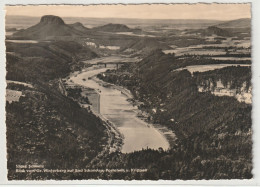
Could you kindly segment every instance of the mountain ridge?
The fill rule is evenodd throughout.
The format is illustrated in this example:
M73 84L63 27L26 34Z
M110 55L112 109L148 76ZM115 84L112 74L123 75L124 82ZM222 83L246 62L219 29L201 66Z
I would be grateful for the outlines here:
M226 22L215 25L214 26L222 28L240 28L251 27L251 19L249 18L240 18L242 19L238 19L227 21Z
M42 40L49 39L50 37L63 36L82 36L84 33L66 24L65 23L61 17L50 15L46 15L41 18L41 19L39 23L28 28L14 33L13 36L14 38L23 39L44 39Z
M133 30L131 29L127 26L123 24L116 24L110 23L105 25L92 28L92 30L98 31L113 32L130 32Z
M81 23L80 22L76 22L72 24L68 24L68 25L77 30L86 33L84 32L88 32L90 29L86 27Z

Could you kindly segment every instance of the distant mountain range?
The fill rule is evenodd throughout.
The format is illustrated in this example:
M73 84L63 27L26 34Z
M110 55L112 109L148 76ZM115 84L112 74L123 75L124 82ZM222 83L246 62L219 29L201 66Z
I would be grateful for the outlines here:
M212 20L202 19L198 20L194 19L147 19L125 18L98 18L78 17L62 17L63 20L68 24L72 24L76 22L80 22L81 23L85 26L89 28L97 27L111 23L114 24L122 24L126 25L130 28L143 27L149 27L153 26L160 27L165 26L163 25L173 26L177 28L183 27L183 26L188 28L192 27L201 28L206 28L206 27L222 23L224 21L216 20ZM15 16L7 15L6 18L6 26L9 27L16 27L17 29L22 28L27 28L38 23L41 18L40 17L22 16Z
M97 32L113 32L111 33L120 32L127 32L142 33L141 29L134 28L130 28L124 24L115 24L111 23L96 27L90 28L85 27L82 23L78 22L71 24L66 24L60 17L51 15L46 15L41 18L39 23L26 29L22 29L14 33L12 37L16 39L49 39L57 37L70 36L85 36L85 35ZM214 26L210 26L204 29L200 29L190 32L199 32L205 35L210 35L215 34L221 36L230 36L229 32L224 29L227 28L241 28L250 27L251 23L250 19L237 19L239 20L228 21L220 23ZM181 23L179 19L178 21L175 20L176 23ZM203 24L204 23L209 23L204 20ZM199 21L194 21L197 22Z
M63 36L83 36L90 33L102 31L103 32L142 32L141 29L132 29L122 24L109 24L97 27L90 29L84 26L82 23L78 22L71 24L65 24L65 22L60 17L51 15L47 15L42 17L39 23L26 29L19 30L19 31L14 33L13 36L14 38L27 39L47 39L52 37Z
M72 24L76 22L80 22L81 23L85 26L89 28L97 27L111 23L114 24L122 24L126 25L130 28L134 28L139 27L139 28L146 27L158 27L167 26L179 29L194 28L192 29L206 28L210 26L217 26L224 23L229 22L229 21L218 20L200 19L150 19L116 18L99 18L77 17L63 17L62 19L68 24ZM38 23L41 18L40 17L22 16L13 16L7 15L6 18L6 28L12 28L14 27L18 29L24 28L24 29L29 27ZM245 20L248 20L250 26L250 18L245 18ZM244 19L240 19L238 20L242 20Z
M241 18L243 19L231 20L233 21L228 21L215 25L216 26L222 28L250 28L251 26L251 19L249 18Z

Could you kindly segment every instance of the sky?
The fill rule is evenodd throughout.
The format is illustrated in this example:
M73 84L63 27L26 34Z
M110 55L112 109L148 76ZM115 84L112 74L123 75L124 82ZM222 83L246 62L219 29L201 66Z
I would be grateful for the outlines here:
M243 18L251 18L251 4L218 4L214 3L204 4L199 4L154 4L150 5L146 4L140 5L84 5L86 6L78 5L46 5L6 6L5 9L7 15L11 15L32 16L40 17L44 15L54 15L62 17L80 17L103 18L129 18L152 19L206 19L225 20L229 20Z

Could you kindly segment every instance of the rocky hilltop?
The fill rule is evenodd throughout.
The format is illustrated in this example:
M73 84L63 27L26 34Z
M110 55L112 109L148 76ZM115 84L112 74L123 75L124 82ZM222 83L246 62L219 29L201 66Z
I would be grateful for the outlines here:
M114 24L110 23L102 26L101 26L93 28L92 30L98 31L111 32L131 32L134 30L130 28L123 24Z
M48 39L52 39L56 37L67 36L81 36L85 33L72 27L66 24L65 23L60 17L51 15L46 15L41 18L41 19L39 23L35 25L24 30L19 31L13 34L13 38L18 39L40 39L44 40Z
M232 32L231 34L228 30L221 28L220 28L216 26L210 26L205 29L197 29L189 31L186 33L195 34L201 34L203 36L210 36L215 35L224 37L228 37L231 36Z
M227 30L219 28L220 27L213 26L211 26L207 28L204 33L206 35L211 35L226 36L230 36L230 34Z
M64 21L59 17L57 16L50 15L46 15L41 18L40 23L45 24L54 24L61 25L65 25Z
M86 27L81 23L79 22L75 22L77 23L70 24L68 25L75 29L79 31L84 32L84 33L89 31L90 29Z

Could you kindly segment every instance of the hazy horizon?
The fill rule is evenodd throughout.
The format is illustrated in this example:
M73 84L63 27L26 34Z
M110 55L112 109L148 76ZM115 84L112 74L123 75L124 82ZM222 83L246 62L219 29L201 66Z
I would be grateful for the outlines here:
M168 18L164 19L160 19L152 18L154 19L142 18L125 18L109 17L79 17L81 16L77 17L65 16L60 16L53 14L44 14L46 15L38 16L34 16L18 15L5 15L8 17L13 17L11 16L16 17L16 16L19 17L24 17L41 18L43 16L50 15L57 16L63 18L76 18L93 19L126 19L137 20L135 19L140 20L203 20L207 21L205 20L214 21L228 21L240 19L250 19L252 18L245 17L234 19L227 20L211 19L204 19L200 18L196 19L180 19L182 18L176 19L178 18L174 19L175 18L171 19Z

